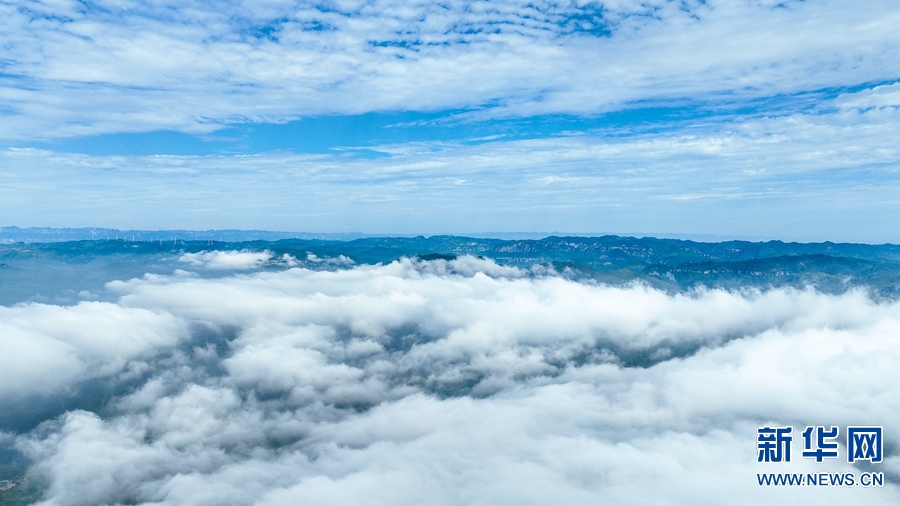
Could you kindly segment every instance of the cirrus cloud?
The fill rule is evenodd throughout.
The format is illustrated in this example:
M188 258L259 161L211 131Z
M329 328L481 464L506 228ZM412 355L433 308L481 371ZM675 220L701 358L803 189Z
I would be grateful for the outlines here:
M288 2L241 3L47 2L35 0L2 5L3 74L0 78L0 104L7 119L0 128L0 138L24 140L109 133L172 130L202 134L236 123L280 123L307 115L352 114L383 111L440 111L470 109L479 117L528 116L539 114L596 114L638 103L727 102L892 81L900 75L897 54L900 47L893 31L899 14L891 2L870 2L866 10L850 2L635 2L398 2L391 0L328 3Z

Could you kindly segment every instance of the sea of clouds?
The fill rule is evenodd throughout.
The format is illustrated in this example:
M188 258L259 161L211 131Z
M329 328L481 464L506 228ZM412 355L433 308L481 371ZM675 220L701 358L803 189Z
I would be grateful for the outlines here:
M69 307L29 303L0 308L0 403L25 409L29 400L84 396L85 385L105 384L116 392L94 411L69 409L27 429L9 430L1 436L29 459L31 482L46 487L43 505L119 504L435 504L786 504L799 502L897 504L900 467L895 457L900 403L894 393L900 360L900 302L874 302L861 290L834 296L809 290L709 291L672 295L642 286L614 287L573 282L545 269L518 270L475 257L429 261L404 259L385 265L333 266L324 271L286 265L284 270L258 270L274 258L265 254L206 252L182 258L183 271L108 283L117 302L83 302ZM819 464L798 457L799 432L805 425L884 425L886 461L865 468L838 461ZM759 487L756 472L859 472L868 469L887 473L884 488ZM756 428L775 424L795 426L795 460L789 464L757 463ZM204 272L230 267L235 274L210 278Z

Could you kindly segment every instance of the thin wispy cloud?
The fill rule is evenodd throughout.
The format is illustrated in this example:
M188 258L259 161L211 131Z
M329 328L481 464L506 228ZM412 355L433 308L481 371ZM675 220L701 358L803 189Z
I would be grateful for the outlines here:
M0 152L6 170L0 177L6 197L0 204L6 216L23 226L45 224L49 219L66 226L88 226L92 216L105 216L105 224L122 228L192 227L200 229L236 227L318 231L351 230L372 233L446 232L461 233L519 230L559 230L571 232L680 232L812 240L897 241L885 221L896 217L897 165L900 155L892 140L900 135L895 84L840 95L822 103L820 110L777 116L762 115L693 123L693 127L611 137L602 132L519 140L492 139L479 144L451 142L392 144L366 147L384 155L374 158L340 150L329 154L294 154L287 152L233 156L95 156L15 149Z
M0 92L5 120L0 136L10 140L161 130L202 133L240 122L282 122L307 115L354 114L376 111L432 111L486 107L481 117L600 113L637 103L733 101L892 81L900 74L900 44L895 35L898 14L890 2L869 3L865 10L846 2L480 2L418 3L382 1L362 3L244 3L36 2L5 3L2 24L3 69Z

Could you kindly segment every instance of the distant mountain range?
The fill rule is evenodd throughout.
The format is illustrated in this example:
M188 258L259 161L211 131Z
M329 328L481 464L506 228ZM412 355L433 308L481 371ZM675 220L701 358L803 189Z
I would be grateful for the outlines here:
M423 261L449 259L462 255L473 255L492 259L500 264L528 268L540 264L570 279L619 285L638 281L669 292L681 292L701 287L735 290L810 286L827 293L840 293L853 288L864 288L877 298L896 298L900 293L900 244L871 245L838 243L802 243L733 241L710 243L681 240L611 236L593 237L550 237L532 240L509 240L446 236L418 237L279 237L280 232L230 231L235 236L255 235L263 240L229 241L227 231L214 231L222 237L214 239L212 232L192 232L195 236L165 232L120 233L107 239L106 229L15 229L29 231L30 237L48 237L47 241L0 244L0 303L5 305L28 300L62 303L78 301L79 293L99 291L110 280L138 277L148 272L166 274L185 266L177 261L181 254L213 250L269 250L278 257L287 254L297 258L302 266L315 269L335 268L333 264L305 261L310 253L319 259L346 256L357 264L386 263L402 257L417 257ZM91 231L94 240L54 241L87 231ZM267 269L287 268L282 264L272 263ZM220 271L206 276L228 274ZM13 235L8 227L2 233Z
M0 244L21 242L30 243L40 243L88 240L119 240L152 241L165 240L203 241L214 240L222 242L235 242L255 240L275 240L291 238L337 240L349 240L368 236L361 233L343 233L321 234L261 230L242 230L232 229L199 231L193 230L159 230L155 231L139 230L127 230L91 227L71 228L31 227L25 228L11 226L9 227L0 227Z

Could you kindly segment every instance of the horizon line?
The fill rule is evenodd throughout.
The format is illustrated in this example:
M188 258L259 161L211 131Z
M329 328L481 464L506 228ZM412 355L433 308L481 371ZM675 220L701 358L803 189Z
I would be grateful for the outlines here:
M334 232L311 232L229 228L217 229L156 229L93 227L21 227L12 225L0 227L0 244L80 241L85 240L102 240L101 235L112 234L141 236L132 238L144 242L151 240L215 240L215 233L221 236L219 242L244 242L258 240L285 240L289 239L347 241L371 238L411 238L422 237L428 239L441 236L478 239L516 240L541 240L553 237L593 238L612 237L685 241L706 243L737 242L763 243L768 242L811 244L833 243L838 244L890 245L894 243L873 243L821 240L805 238L789 239L701 233L594 232L565 232L561 231L539 232L479 232L461 233L447 232L425 233L373 233L356 231ZM193 238L179 237L161 237L156 234L180 234L201 235ZM106 237L111 240L119 237Z

